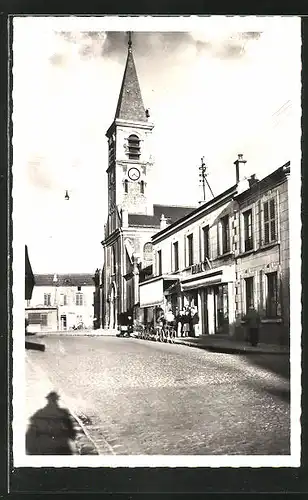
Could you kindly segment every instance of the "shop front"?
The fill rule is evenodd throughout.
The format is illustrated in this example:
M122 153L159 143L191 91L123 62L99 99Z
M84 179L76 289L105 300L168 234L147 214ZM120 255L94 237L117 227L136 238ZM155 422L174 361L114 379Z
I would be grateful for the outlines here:
M168 275L166 276L160 276L149 279L139 283L140 312L139 320L144 324L148 323L154 320L155 323L155 311L161 308L165 312L168 304L168 300L165 293L170 287L178 281L178 279Z
M234 316L234 273L232 268L223 269L213 270L209 272L183 280L181 284L183 292L184 306L191 307L197 307L199 317L200 335L233 334Z

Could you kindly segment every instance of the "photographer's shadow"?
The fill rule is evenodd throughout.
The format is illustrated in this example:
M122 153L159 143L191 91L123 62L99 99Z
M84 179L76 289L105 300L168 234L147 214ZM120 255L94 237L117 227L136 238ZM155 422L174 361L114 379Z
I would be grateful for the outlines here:
M57 393L53 391L46 396L47 402L46 406L34 413L30 419L28 429L26 435L26 453L29 455L69 455L73 454L71 443L76 437L76 431L72 420L70 414L67 409L59 407L58 403L59 397Z

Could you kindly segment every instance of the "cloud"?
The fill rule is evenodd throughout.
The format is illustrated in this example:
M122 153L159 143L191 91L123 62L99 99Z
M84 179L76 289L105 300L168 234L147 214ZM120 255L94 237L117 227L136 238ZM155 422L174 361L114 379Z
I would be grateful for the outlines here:
M201 52L206 51L213 57L224 59L242 57L245 53L245 47L248 42L259 40L262 32L242 32L227 34L217 34L205 31L201 33L187 32L133 32L133 44L135 52L141 57L149 54L153 57L163 51L169 54L180 53L185 49L189 48L193 48L196 56ZM111 32L87 31L77 32L61 31L56 34L67 43L76 45L79 57L83 60L95 59L103 57L115 59L122 58L123 54L126 49L127 38L127 32ZM57 64L62 61L59 54L54 54L51 59L51 64Z
M55 183L52 177L51 169L47 167L46 163L46 159L42 156L36 156L31 158L28 162L27 167L27 174L29 178L31 184L36 187L51 190L55 187Z
M54 53L49 59L50 63L54 66L64 66L66 59L64 54L58 53Z

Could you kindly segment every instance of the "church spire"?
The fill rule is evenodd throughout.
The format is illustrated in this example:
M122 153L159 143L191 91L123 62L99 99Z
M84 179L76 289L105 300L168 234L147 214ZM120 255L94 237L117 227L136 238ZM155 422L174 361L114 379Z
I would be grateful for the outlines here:
M138 79L133 57L131 32L128 32L128 51L125 69L118 101L115 118L126 120L147 122L147 117L143 102Z

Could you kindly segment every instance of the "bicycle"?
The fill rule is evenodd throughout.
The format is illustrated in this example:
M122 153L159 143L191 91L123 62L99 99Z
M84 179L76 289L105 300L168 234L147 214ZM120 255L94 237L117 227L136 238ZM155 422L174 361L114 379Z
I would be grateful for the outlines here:
M172 326L174 325L166 325L165 330L165 341L167 342L174 343L174 340L176 336L176 332L174 327Z

